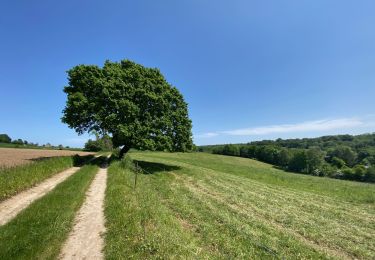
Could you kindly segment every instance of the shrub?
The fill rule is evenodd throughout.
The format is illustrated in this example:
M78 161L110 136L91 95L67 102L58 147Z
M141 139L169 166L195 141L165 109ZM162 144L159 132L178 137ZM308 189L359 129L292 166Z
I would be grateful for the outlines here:
M12 143L18 145L23 145L24 143L22 139L17 139L19 140L13 140Z
M327 163L323 163L320 169L320 173L319 177L320 176L335 177L336 176L338 172L337 173L337 168L334 167Z
M11 143L11 138L6 134L0 134L0 143Z
M97 141L96 141L89 139L87 143L85 145L84 150L89 151L96 152L101 151L101 147L99 142Z
M362 165L356 165L353 169L354 179L357 180L363 180L365 175L367 171L366 167Z
M120 164L120 166L124 169L129 169L134 170L135 168L134 162L133 161L131 157L127 154L121 159Z
M352 169L348 167L344 167L343 169L342 167L342 175L343 173L342 177L343 179L354 180L355 178L355 177L354 173Z

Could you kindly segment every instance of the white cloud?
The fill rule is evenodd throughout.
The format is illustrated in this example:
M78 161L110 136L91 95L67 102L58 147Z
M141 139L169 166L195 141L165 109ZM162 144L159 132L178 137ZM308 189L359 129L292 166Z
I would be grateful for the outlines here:
M361 118L342 118L338 119L325 119L313 121L308 121L300 123L292 124L286 124L263 126L256 127L250 128L236 129L225 131L210 132L196 135L195 138L210 138L215 137L220 135L239 136L257 136L264 135L281 134L290 133L313 132L326 132L335 130L348 129L352 130L358 128L373 126L375 123L367 118L359 119Z
M260 127L240 129L233 130L227 131L222 131L221 133L229 135L241 136L262 135L285 133L307 132L326 131L335 130L339 129L348 128L352 128L364 125L364 123L360 119L352 118L344 118L342 119L329 119L313 121L304 122L295 124L287 124L266 126Z
M210 133L206 133L195 135L196 138L207 138L214 137L219 135L219 133L209 132Z

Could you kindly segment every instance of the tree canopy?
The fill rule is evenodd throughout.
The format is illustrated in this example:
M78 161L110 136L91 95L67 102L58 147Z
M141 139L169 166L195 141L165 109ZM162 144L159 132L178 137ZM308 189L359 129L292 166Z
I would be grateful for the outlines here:
M342 135L324 136L315 138L266 140L253 142L245 144L217 145L200 146L197 149L202 152L210 152L219 154L252 158L281 167L287 170L297 172L320 176L326 176L336 178L370 182L375 182L375 133L354 136L348 135Z
M78 65L68 71L69 85L65 87L64 91L67 95L67 102L63 114L62 121L79 133L95 131L103 135L111 134L114 147L123 146L121 154L125 153L131 148L147 150L184 151L192 149L192 135L191 131L192 123L188 116L187 104L184 100L182 95L177 88L168 83L159 70L155 68L147 68L129 60L123 60L119 62L106 61L102 68L95 65Z
M0 143L9 143L11 142L11 138L6 134L0 134Z

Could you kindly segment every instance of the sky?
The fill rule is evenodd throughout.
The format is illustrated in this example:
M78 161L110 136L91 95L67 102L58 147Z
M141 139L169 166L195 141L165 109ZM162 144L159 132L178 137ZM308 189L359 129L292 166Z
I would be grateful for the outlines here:
M119 61L123 59L129 59L149 67L158 67L169 82L181 91L189 106L189 114L193 122L194 142L199 145L208 144L246 142L265 139L310 137L333 134L355 134L375 132L375 1L277 0L256 1L246 0L225 1L221 0L99 1L92 0L70 1L17 1L3 0L0 4L0 133L7 133L14 139L20 138L41 144L49 143L81 147L90 136L86 134L80 136L60 121L66 100L63 88L67 83L66 71L77 64L94 64L102 66L105 60Z

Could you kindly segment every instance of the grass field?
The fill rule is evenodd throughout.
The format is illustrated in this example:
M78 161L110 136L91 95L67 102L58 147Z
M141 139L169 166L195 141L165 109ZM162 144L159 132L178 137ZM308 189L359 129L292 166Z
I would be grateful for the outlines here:
M60 184L52 191L32 204L6 225L0 227L0 259L56 259L65 240L72 227L75 214L85 199L85 193L88 188L98 169L96 165L87 165L82 167L79 171Z
M375 185L288 173L274 168L270 165L248 159L199 153L184 153L133 152L129 155L147 172L137 175L137 185L134 189L135 173L122 167L120 162L114 162L109 169L105 206L107 232L106 237L105 254L108 259L135 258L186 258L190 259L211 258L283 258L288 259L315 258L331 258L344 259L348 258L375 259Z

